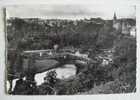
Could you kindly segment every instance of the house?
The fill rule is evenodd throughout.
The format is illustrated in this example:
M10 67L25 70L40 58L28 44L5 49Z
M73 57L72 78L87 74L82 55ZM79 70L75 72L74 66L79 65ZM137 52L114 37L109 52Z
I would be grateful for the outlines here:
M116 13L114 13L113 22L113 28L123 34L128 35L135 37L136 33L136 20L131 18L125 18L117 19Z
M134 37L136 37L136 27L134 25L130 30L130 35Z

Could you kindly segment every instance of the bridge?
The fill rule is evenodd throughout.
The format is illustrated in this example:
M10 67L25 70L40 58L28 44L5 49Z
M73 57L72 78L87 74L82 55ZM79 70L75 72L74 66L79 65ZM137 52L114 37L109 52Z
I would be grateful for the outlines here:
M96 61L92 60L93 59L87 57L83 57L81 53L81 55L76 55L75 53L69 52L64 52L64 50L62 51L63 50L56 52L53 50L39 50L34 51L24 51L24 54L23 54L25 58L29 58L27 59L31 61L28 61L33 64L29 64L32 66L23 66L29 69L27 70L31 69L29 70L34 70L35 73L41 73L41 72L49 70L55 68L60 67L66 64L81 64L81 66L84 65L91 63L96 63ZM32 68L33 66L33 69Z

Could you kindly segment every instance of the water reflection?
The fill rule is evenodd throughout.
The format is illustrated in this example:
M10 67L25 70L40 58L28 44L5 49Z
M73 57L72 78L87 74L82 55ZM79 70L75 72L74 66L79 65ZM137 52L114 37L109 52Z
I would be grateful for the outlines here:
M76 69L75 65L71 64L67 64L63 66L64 67L53 69L54 70L55 70L57 74L57 78L61 79L65 79L70 77L76 75ZM44 76L45 78L46 74L48 71L41 73L35 75L35 80L37 84L37 85L41 85L44 81ZM7 86L6 90L8 91L10 87L10 85L8 81L6 83L6 88ZM13 86L12 91L14 89L16 82L18 79L14 79L13 82Z
M61 79L65 79L75 75L76 73L76 69L75 65L71 64L67 64L63 66L64 67L53 69L54 70L55 70L57 74L57 78ZM45 74L49 71L47 71L42 73L36 74L35 79L37 83L37 85L39 85L44 82L44 77L47 75Z

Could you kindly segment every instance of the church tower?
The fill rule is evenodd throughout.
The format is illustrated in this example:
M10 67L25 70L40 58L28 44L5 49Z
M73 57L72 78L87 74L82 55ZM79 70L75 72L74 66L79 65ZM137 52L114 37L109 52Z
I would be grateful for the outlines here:
M118 20L117 19L116 13L114 13L113 20L113 28L117 30L121 29L120 28L120 24Z
M116 13L114 13L113 22L113 24L115 24L117 20Z

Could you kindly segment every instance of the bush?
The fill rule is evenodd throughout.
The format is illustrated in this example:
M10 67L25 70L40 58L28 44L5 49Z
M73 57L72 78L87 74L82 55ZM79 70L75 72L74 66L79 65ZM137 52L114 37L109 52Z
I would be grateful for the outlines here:
M114 64L118 67L116 68L120 70L117 72L118 71L113 72L118 74L118 75L117 79L118 77L118 79L126 84L129 84L130 86L128 91L130 92L131 90L131 93L136 86L136 40L134 38L126 37L121 37L121 38L117 40L115 45L113 46L115 46L114 59Z

